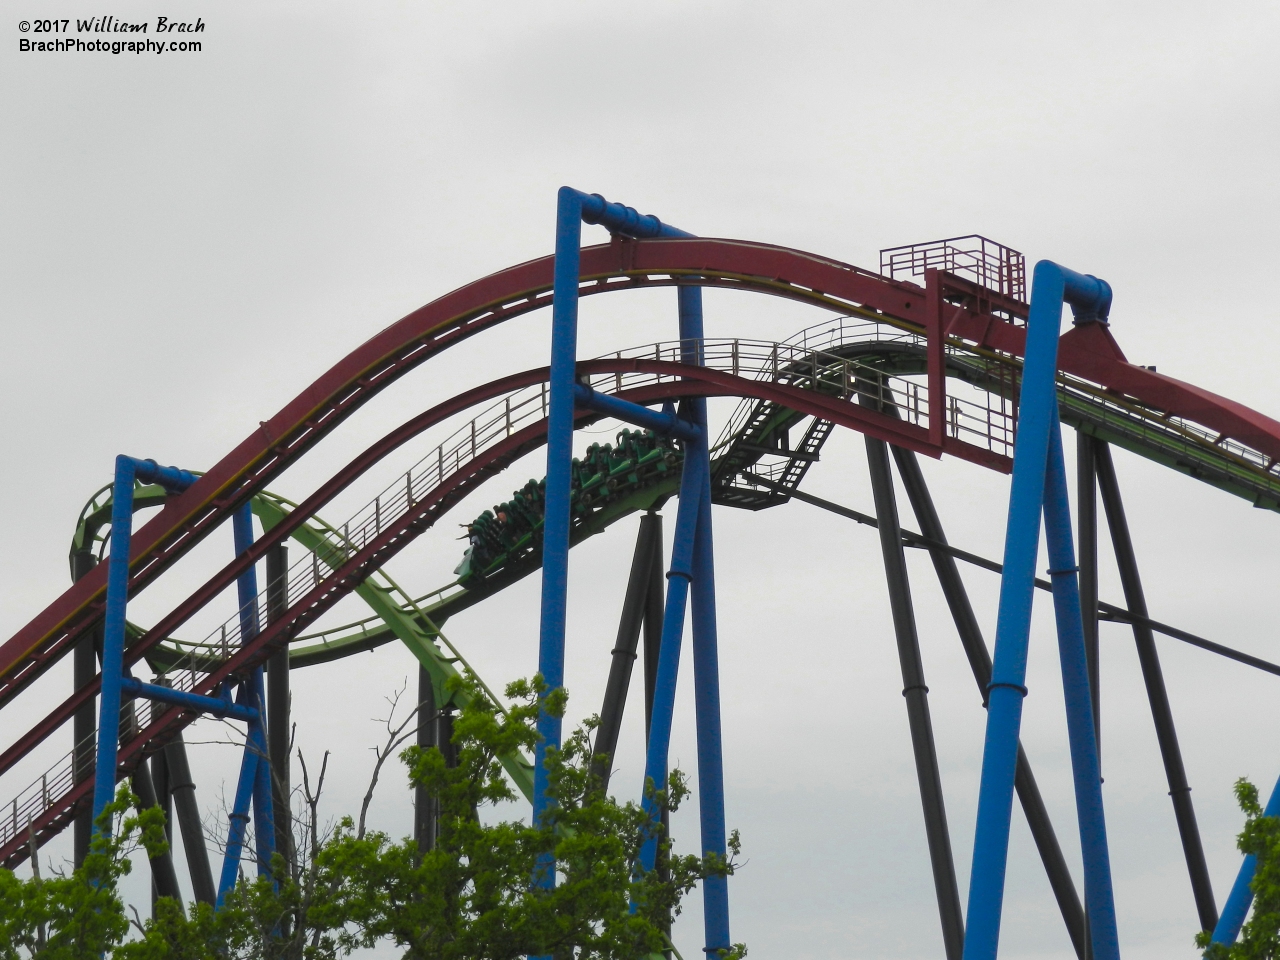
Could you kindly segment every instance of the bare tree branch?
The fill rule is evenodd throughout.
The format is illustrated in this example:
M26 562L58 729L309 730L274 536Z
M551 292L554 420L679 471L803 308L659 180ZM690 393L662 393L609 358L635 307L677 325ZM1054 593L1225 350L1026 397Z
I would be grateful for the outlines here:
M319 849L320 843L318 820L318 805L327 769L330 752L326 750L323 756L322 765L314 794L311 792L309 773L303 753L299 749L298 756L303 774L303 787L304 797L309 813L310 849L308 853L310 857Z
M407 686L407 678L405 685L391 697L387 698L391 708L385 722L389 736L384 746L380 749L376 745L372 748L375 754L376 760L368 787L361 805L357 831L357 839L363 838L366 832L366 823L367 813L384 763L404 741L415 734L416 729L405 734L405 729L419 714L422 704L418 704L399 725L393 728L394 717L399 701Z

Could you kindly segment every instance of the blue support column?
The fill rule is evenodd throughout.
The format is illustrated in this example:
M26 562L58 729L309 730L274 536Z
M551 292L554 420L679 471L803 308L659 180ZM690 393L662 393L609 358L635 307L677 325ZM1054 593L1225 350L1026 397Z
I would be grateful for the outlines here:
M700 823L703 854L727 857L718 655L718 646L706 399L700 397L689 402L693 420L701 435L686 446L685 463L695 459L701 464L702 480L698 493L699 505L693 554L691 611L698 755ZM708 876L703 885L706 949L707 953L731 947L727 876ZM704 331L701 287L682 287L678 289L682 362L701 366Z
M1256 856L1250 854L1245 856L1211 938L1212 942L1227 945L1234 943L1244 923L1254 896L1251 886L1256 868ZM1264 816L1273 817L1280 816L1280 779L1278 779L1264 809Z
M994 960L997 956L1020 725L1023 703L1034 580L1051 432L1056 420L1056 360L1063 302L1071 302L1078 318L1107 315L1111 298L1110 288L1102 281L1070 271L1046 260L1035 267L1028 325L997 625L992 679L988 689L988 710L968 905L964 960Z
M539 642L539 671L549 692L563 686L570 515L571 471L581 230L583 222L603 225L613 233L639 238L691 236L685 232L621 204L608 202L598 194L586 194L566 186L558 191L552 314L552 338L549 386L546 487L544 509L541 614ZM535 751L533 815L536 821L548 807L545 759L547 750L560 747L562 721L543 712L537 725L540 739ZM542 874L537 882L553 885L554 877Z
M702 849L704 854L713 854L722 859L727 858L724 798L722 732L721 726L717 627L709 472L704 467L693 559L693 575L691 604L696 716L698 745L699 791ZM703 884L706 945L708 951L731 948L727 876L715 875L707 878ZM706 446L703 442L701 453L706 456Z
M160 483L168 492L179 492L192 484L196 478L191 474L173 467L161 467L151 460L141 460L122 455L116 458L112 501L111 538L103 632L102 675L93 803L94 823L114 797L119 739L119 727L132 524L134 483L137 478L149 483Z
M226 846L215 906L215 910L221 909L226 896L235 885L238 878L241 857L249 819L249 809L252 802L257 772L261 759L253 749L252 725L244 753L232 810L229 816L229 826Z
M546 484L544 510L541 612L538 668L549 693L563 686L569 540L572 448L582 202L582 193L564 186L558 193L548 417ZM561 720L543 711L538 720L539 741L535 749L533 813L535 824L548 807L546 759L547 749L558 749L561 741ZM554 884L554 875L541 870L536 882L549 887Z
M268 874L274 850L274 828L269 765L266 761L267 747L262 718L265 714L265 692L262 666L252 669L248 682L242 687L241 694L257 712L256 717L249 721L245 751L254 755L253 803L256 855L259 875ZM247 643L260 632L256 567L251 565L237 580L237 594L239 605L242 643ZM250 549L254 541L251 505L247 502L233 514L234 553L238 556Z
M98 739L93 806L94 831L98 830L97 820L105 807L113 798L115 791L123 662L128 583L128 562L131 538L134 484L136 473L133 457L117 456L112 501L112 519L105 616L103 631L102 676L99 703Z
M539 670L549 693L563 686L567 597L573 421L575 399L631 421L649 422L664 417L631 405L621 406L575 386L578 291L582 222L601 224L614 233L635 237L686 237L690 235L600 196L562 187L558 194L548 415L546 488L544 510ZM686 448L661 650L645 776L658 790L665 787L669 741L683 625L702 490L708 483L705 429L698 431L699 440L692 439L686 424L666 423L672 434L685 437ZM536 824L548 808L546 758L548 750L560 748L561 720L543 711L538 720L539 741L535 749L533 818ZM534 883L549 888L556 882L552 866L546 859L535 872ZM657 839L652 836L640 853L643 868L653 869ZM711 647L714 652L714 600L711 604ZM701 338L701 313L698 301L696 337ZM700 441L702 455L690 457L690 450ZM651 798L644 798L645 808L655 814ZM720 845L723 850L723 817L721 813ZM718 693L715 729L718 746ZM724 912L727 944L727 908Z
M1119 960L1118 934L1101 785L1101 778L1078 580L1060 428L1056 414L1051 428L1044 519L1064 690L1085 880L1085 895L1094 960Z
M256 826L255 837L258 872L260 876L271 875L271 865L275 852L275 823L271 768L266 733L261 719L265 714L265 688L262 667L255 669L251 683L259 715L251 723L250 730L251 740L258 759L254 785L253 808Z
M248 681L241 684L237 701L254 709L255 715L248 723L245 748L232 811L229 816L228 837L215 907L219 909L238 878L251 805L256 825L255 834L256 856L259 876L268 874L274 850L274 821L266 737L262 722L265 703L262 667L252 670ZM236 580L242 643L257 635L260 628L256 568L251 566ZM251 506L247 503L232 515L235 554L239 556L249 549L254 541Z
M237 578L237 594L242 645L258 635L260 629L256 567L251 565ZM232 515L233 536L235 553L238 557L249 550L253 543L252 514L250 504L246 503Z
M651 721L647 747L643 808L656 824L660 820L659 812L646 790L650 783L656 791L665 789L668 767L668 758L689 585L693 575L693 555L705 468L703 461L688 456L686 450L674 533L661 640L654 690ZM656 861L657 835L650 837L641 850L640 861L644 870L653 870Z

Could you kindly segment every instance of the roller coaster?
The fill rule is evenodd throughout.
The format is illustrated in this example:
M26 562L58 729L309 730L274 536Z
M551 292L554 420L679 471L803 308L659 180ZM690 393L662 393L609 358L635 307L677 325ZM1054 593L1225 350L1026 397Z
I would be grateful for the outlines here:
M613 755L642 634L648 776L665 774L686 601L692 606L702 850L724 853L717 646L710 504L754 512L802 500L879 530L943 940L948 960L996 957L1012 796L1021 804L1077 956L1119 957L1096 749L1099 620L1132 625L1201 929L1231 943L1250 906L1248 861L1220 912L1212 889L1154 638L1156 633L1273 674L1280 666L1150 618L1110 452L1116 446L1272 511L1280 511L1280 421L1126 359L1109 327L1110 287L1045 261L1036 267L1030 298L1022 254L978 236L883 250L878 272L767 243L694 237L629 208L564 188L559 201L555 254L494 273L430 302L361 344L202 474L126 457L81 512L70 549L72 585L0 647L0 709L14 705L54 663L74 657L74 688L0 753L0 862L11 869L73 824L77 859L85 855L93 817L120 780L130 777L144 805L176 806L195 897L217 903L235 881L251 816L259 864L288 843L289 674L398 641L420 662L421 744L446 744L461 693L447 681L469 665L442 630L451 616L543 571L540 669L552 688L562 683L567 550L633 514L643 514L595 744L602 757ZM928 551L989 716L968 911L961 909L905 560L907 546ZM546 307L553 308L551 363L475 385L434 405L373 442L298 503L267 488L373 397L466 339L501 332L503 322ZM1018 734L1033 590L1055 595L1086 887L1078 893ZM917 460L948 457L1014 477L1003 563L950 545ZM466 551L446 585L423 595L404 589L382 568L480 486L546 444L548 472L468 523ZM215 885L182 732L205 714L245 722L247 739L222 872ZM654 287L676 288L678 337L583 360L575 356L578 299ZM701 289L720 288L785 299L822 311L828 318L780 341L704 336ZM235 530L235 557L150 626L128 621L126 604L224 523ZM800 489L837 426L864 434L876 509L868 516ZM965 562L1003 574L993 657L957 570ZM546 804L539 760L560 729L544 715L539 755L502 757L508 775L538 813ZM1124 587L1125 607L1098 601L1099 493ZM704 887L707 950L729 947L728 883L722 877ZM364 477L382 481L381 491L340 524L320 513ZM1059 423L1076 430L1078 517L1067 512ZM201 637L180 636L196 617L234 589L237 612ZM615 439L572 456L574 432L602 422L619 424ZM369 607L365 618L336 627L318 621L353 593ZM151 861L157 891L176 896L178 868L168 853ZM738 403L712 440L704 400L725 397ZM1053 567L1049 581L1033 577L1042 515ZM902 526L891 462L908 497L920 531ZM420 844L432 843L431 806L419 795L415 826ZM679 504L669 562L664 557L661 508ZM33 782L15 781L15 768L29 757L53 759ZM607 227L608 243L581 247L582 223ZM425 455L406 463L416 441L448 431ZM1059 336L1063 304L1073 306L1075 323ZM134 532L134 513L157 511ZM1267 809L1280 812L1280 788Z

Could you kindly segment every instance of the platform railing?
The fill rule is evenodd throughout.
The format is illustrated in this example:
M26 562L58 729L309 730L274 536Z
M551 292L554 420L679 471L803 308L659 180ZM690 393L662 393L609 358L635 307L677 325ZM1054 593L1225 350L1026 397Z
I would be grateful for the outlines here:
M1059 388L1100 410L1104 409L1129 419L1146 421L1143 436L1150 438L1180 436L1187 450L1218 451L1245 467L1280 478L1280 458L1275 458L1196 423L1112 394L1080 378L1058 373ZM815 350L828 350L858 342L903 343L924 351L927 341L924 334L905 331L893 325L855 317L836 317L800 331L787 340ZM993 353L987 360L987 372L992 379L1003 379L1007 386L1002 392L1007 399L1016 398L1021 370L1021 358ZM983 359L983 355L964 345L949 341L947 348L948 361L970 366Z
M880 250L880 273L893 279L902 276L921 277L931 268L970 277L989 289L1004 296L1025 302L1026 263L1023 253L979 235L971 235Z
M290 567L285 580L287 601L290 606L328 579L330 575L464 465L528 425L545 419L549 397L544 383L516 390L463 424L337 528L341 535L339 542L300 558ZM782 343L737 338L704 341L705 366L741 377L783 383L851 401L859 393L873 392L885 399L896 396L905 420L927 428L929 409L926 385L906 378L883 376L871 365L829 354L800 343ZM193 691L215 662L230 656L242 643L240 610L210 631L201 643L189 645L189 656L166 669L166 677L176 690ZM616 392L676 379L679 375L642 371L592 375L589 385L598 390ZM682 343L675 341L642 346L613 354L616 359L636 358L678 363L682 360ZM991 415L966 402L951 412L959 430L986 431ZM257 597L258 609L265 609L265 588Z
M24 833L30 832L36 820L49 809L52 799L59 798L75 785L74 762L76 751L72 749L15 796L6 807L0 810L0 845L6 845ZM91 757L96 747L94 742L86 742Z
M740 377L782 383L856 403L858 394L869 393L896 406L903 420L926 429L931 411L924 375L887 375L873 364L829 352L852 343L890 340L914 347L923 346L925 337L871 321L837 317L780 342L736 338L704 340L705 366ZM288 605L296 603L461 467L524 427L546 418L548 396L545 383L511 392L459 427L342 524L325 547L296 561L285 575ZM1096 418L1109 417L1137 439L1194 457L1217 457L1280 496L1280 465L1262 453L1196 424L1118 397L1077 378L1059 375L1059 392L1065 403ZM948 344L948 360L975 369L975 385L985 402L948 395L944 417L944 434L1008 457L1013 453L1019 359L987 354ZM74 751L67 753L0 810L0 845L27 828L74 785ZM233 654L242 644L238 611L197 643L181 644L188 655L164 672L174 688L191 692L216 664ZM679 374L630 371L591 375L589 384L598 391L617 392L679 378ZM615 352L610 357L680 362L682 345L677 340ZM745 425L757 401L746 401L735 410L716 445L722 446ZM258 609L265 609L265 590L257 597Z
M96 759L97 735L95 731L82 739L80 743L62 755L43 772L12 798L0 812L0 846L6 846L17 837L30 833L38 819L79 782L75 773L78 756L81 769L86 771L84 779L92 780L92 771ZM121 737L127 742L128 736L124 731L133 729L133 706L130 702L121 708Z

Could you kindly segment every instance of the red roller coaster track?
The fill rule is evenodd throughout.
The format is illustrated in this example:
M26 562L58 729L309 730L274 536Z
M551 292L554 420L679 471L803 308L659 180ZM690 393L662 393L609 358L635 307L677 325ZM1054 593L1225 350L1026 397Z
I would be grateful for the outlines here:
M550 256L504 270L446 295L393 324L348 355L232 451L183 494L174 498L132 538L130 594L139 591L367 400L408 371L457 342L512 317L549 304L553 262ZM1023 349L1024 328L992 312L1017 316L1025 307L984 290L962 307L936 299L919 287L795 250L737 240L615 241L581 251L582 294L684 282L755 291L811 303L833 311L872 314L923 330L939 346L947 335L1020 357ZM462 466L330 575L197 687L206 694L224 677L252 667L304 625L311 622L424 530L443 512L487 477L544 442L544 421L520 430ZM1005 458L835 398L781 384L658 361L627 359L584 362L583 372L617 373L641 370L673 376L671 380L621 394L642 404L686 395L728 395L770 400L935 457L948 452L1001 471L1009 468ZM1280 423L1232 401L1127 362L1105 328L1093 325L1072 330L1060 342L1059 369L1169 414L1193 420L1280 461ZM467 408L547 377L543 367L498 380L441 403L378 441L316 491L290 518L224 568L130 648L127 661L134 662L224 589L249 565L383 457L423 430ZM4 705L72 647L103 613L106 565L78 581L0 648L0 706ZM96 691L96 682L68 698L0 757L1 774L60 726ZM127 769L190 716L175 708L159 716L142 734L122 746L119 763ZM41 840L60 830L91 783L70 788L32 824ZM17 850L0 849L0 863Z

